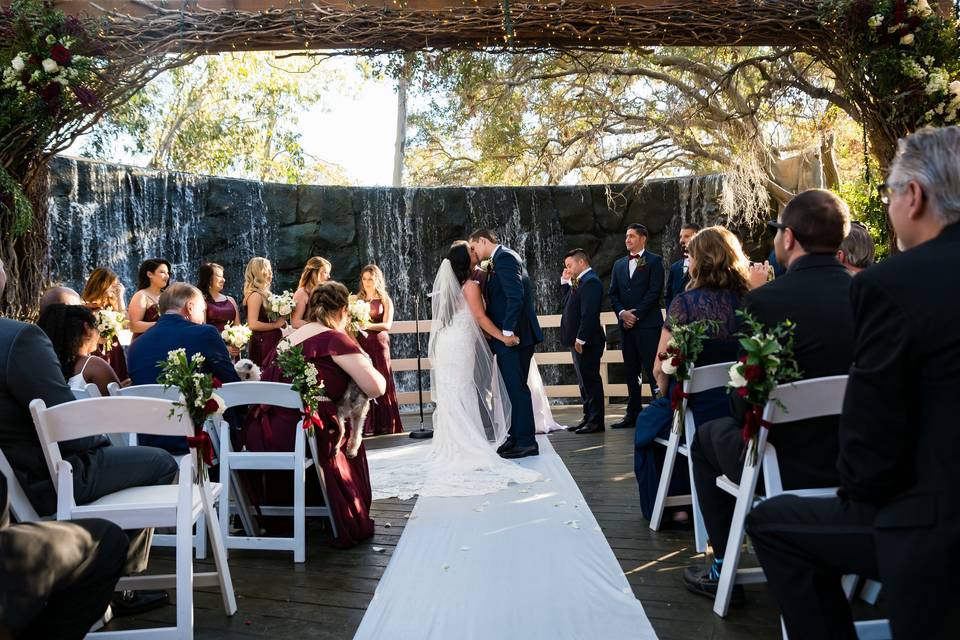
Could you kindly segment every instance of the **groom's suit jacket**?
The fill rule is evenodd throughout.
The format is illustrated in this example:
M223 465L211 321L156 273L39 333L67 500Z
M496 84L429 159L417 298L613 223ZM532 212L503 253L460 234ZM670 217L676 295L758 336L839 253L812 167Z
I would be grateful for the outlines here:
M501 245L492 256L493 272L488 276L486 289L487 305L487 316L503 331L510 331L520 338L520 347L532 346L543 341L543 335L539 325L534 304L531 282L525 265L517 253Z

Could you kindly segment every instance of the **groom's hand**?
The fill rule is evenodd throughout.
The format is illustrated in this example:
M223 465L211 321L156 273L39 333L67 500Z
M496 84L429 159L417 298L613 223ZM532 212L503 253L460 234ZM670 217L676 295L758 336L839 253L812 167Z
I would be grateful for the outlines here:
M515 336L507 336L504 342L506 346L511 347L517 346L520 342L520 338L514 335Z

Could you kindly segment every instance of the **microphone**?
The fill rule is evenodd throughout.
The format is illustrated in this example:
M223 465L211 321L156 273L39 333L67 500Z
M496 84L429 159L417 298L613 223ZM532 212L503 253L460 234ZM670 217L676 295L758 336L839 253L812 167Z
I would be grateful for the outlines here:
M421 294L419 293L414 297L415 317L415 328L417 360L417 381L419 404L419 414L420 422L419 429L409 433L410 437L414 439L429 439L433 437L433 429L425 429L424 422L423 389L421 355L422 350L421 343L421 335L419 330L420 310L419 300ZM426 296L429 298L431 293Z

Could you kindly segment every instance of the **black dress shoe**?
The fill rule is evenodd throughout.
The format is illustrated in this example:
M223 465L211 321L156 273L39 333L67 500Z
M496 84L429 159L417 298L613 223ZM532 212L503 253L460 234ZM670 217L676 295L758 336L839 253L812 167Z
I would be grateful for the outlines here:
M110 604L115 617L122 617L135 615L167 605L169 601L169 595L167 591L159 590L151 590L131 591L116 592Z
M706 568L701 565L694 565L685 568L683 574L683 582L688 591L712 599L716 599L718 584L718 580L713 580L709 577L710 571L709 567ZM739 584L735 584L732 590L730 602L730 606L738 606L744 603L745 598L744 593L743 586Z
M534 444L534 445L524 447L516 446L513 448L500 454L501 457L507 459L515 459L539 455L539 450L538 445Z
M516 440L512 437L507 436L509 437L498 447L497 452L499 455L516 447Z
M613 429L631 428L635 427L636 421L636 417L632 418L625 418L622 420L609 426Z
M587 424L575 432L578 434L587 434L600 432L604 432L604 425L600 424Z
M569 427L566 429L569 431L575 432L582 428L588 424L588 422L586 418L582 420L577 424L575 426Z

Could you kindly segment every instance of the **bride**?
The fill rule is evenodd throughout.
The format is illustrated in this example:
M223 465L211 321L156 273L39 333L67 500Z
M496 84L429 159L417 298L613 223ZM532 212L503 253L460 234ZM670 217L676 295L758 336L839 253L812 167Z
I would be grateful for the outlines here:
M540 473L498 456L496 449L506 437L510 416L509 399L484 333L506 343L509 339L486 317L480 285L470 278L473 266L468 244L454 243L437 272L432 293L432 324L429 342L431 366L434 438L429 445L401 447L379 451L368 459L374 498L425 496L469 496L496 492L513 483L529 483L541 478Z

